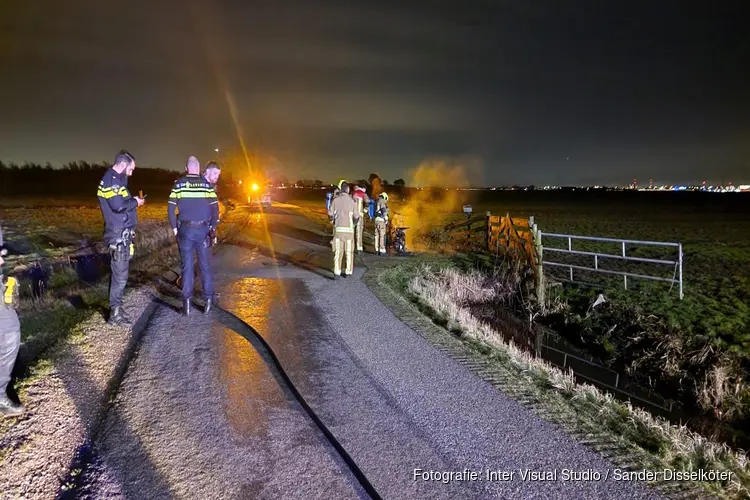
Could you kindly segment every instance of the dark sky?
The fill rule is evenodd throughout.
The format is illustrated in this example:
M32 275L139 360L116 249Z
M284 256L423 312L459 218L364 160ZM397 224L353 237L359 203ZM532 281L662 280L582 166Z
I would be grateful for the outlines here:
M235 103L237 122L249 147L272 154L292 178L366 177L373 170L392 182L425 159L441 157L482 159L482 183L624 183L631 179L682 182L705 179L750 183L750 21L745 0L708 2L671 1L535 0L390 1L326 0L259 1L153 0L8 0L0 4L0 159L7 161L61 162L109 159L120 147L130 149L141 164L181 169L188 154L211 160L215 146L227 150L239 147L229 102Z

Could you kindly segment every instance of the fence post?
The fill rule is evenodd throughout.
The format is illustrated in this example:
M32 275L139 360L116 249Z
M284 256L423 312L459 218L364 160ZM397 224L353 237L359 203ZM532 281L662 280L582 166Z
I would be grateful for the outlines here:
M626 245L624 240L621 244L622 248L622 257L626 257ZM624 289L627 290L628 288L628 284L627 275L623 275L624 281Z
M678 258L679 265L679 297L681 301L684 295L683 292L683 254L681 241L678 245L679 259Z
M538 228L531 217L530 221L532 232L532 240L534 245L537 261L535 262L536 268L536 293L538 302L543 311L546 303L545 290L545 281L543 269L543 254L542 233Z
M485 223L486 227L486 235L485 233L486 246L488 253L491 253L491 226L490 221L491 213L490 211L486 211L486 219Z

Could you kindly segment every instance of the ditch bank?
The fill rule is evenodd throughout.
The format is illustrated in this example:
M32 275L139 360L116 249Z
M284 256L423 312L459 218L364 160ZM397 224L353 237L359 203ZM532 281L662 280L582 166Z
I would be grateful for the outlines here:
M691 482L680 485L665 481L658 483L664 488L698 488L695 498L705 498L711 493L727 498L747 498L750 481L750 469L746 454L732 450L726 445L708 440L682 426L675 426L666 420L612 396L611 391L604 392L585 380L575 378L569 367L564 371L530 352L538 337L528 338L528 327L517 329L519 319L496 321L494 329L486 320L481 321L482 309L469 307L468 294L488 299L494 292L488 291L481 281L472 283L450 266L456 266L445 259L439 264L428 258L428 268L414 262L377 270L370 280L373 291L396 312L401 319L417 330L429 330L421 319L415 319L412 310L445 333L424 338L443 350L449 336L464 346L457 358L483 379L531 408L544 418L555 422L573 436L599 450L604 448L613 461L627 470L659 470L663 469L692 470L708 469L732 472L732 479L721 484ZM455 274L452 280L440 275L446 268ZM388 289L400 299L391 300L383 289ZM514 339L526 340L526 348L518 347Z

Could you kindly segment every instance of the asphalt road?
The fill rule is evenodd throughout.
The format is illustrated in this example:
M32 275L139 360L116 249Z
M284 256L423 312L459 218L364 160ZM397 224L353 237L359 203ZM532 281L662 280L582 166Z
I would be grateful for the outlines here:
M434 348L398 320L361 282L361 265L350 279L332 281L321 267L331 259L326 235L308 221L288 209L266 217L254 215L247 229L267 244L264 252L233 246L224 247L214 262L222 306L256 329L272 347L299 391L384 499L423 498L601 498L624 499L657 498L656 493L641 484L612 479L615 466L478 378ZM96 461L86 477L82 498L367 498L363 490L340 456L291 395L269 363L248 340L248 333L223 315L180 317L167 300L156 313L107 419L104 436L96 446ZM295 255L312 269L307 270L269 258L269 254ZM415 477L415 471L459 474L452 481ZM523 480L525 470L543 473L557 471L557 480ZM602 476L602 480L564 480L565 470Z

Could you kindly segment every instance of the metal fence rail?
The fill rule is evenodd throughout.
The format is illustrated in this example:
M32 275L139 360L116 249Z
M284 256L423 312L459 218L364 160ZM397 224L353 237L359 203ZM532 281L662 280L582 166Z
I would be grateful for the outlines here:
M545 237L567 239L568 245L567 249L543 246L543 255L549 252L573 255L593 256L594 267L590 267L550 261L543 259L541 264L556 267L568 268L570 274L569 279L574 282L573 273L574 269L623 276L624 288L628 289L628 277L679 284L679 298L683 299L684 295L683 288L683 252L681 243L620 239L552 233L544 233L540 232L540 237ZM676 278L669 278L599 268L599 258L676 266ZM626 255L626 244L653 246L672 247L678 248L678 260L651 259ZM611 254L596 252L573 250L572 245L572 240L580 240L613 243L621 244L621 254Z

